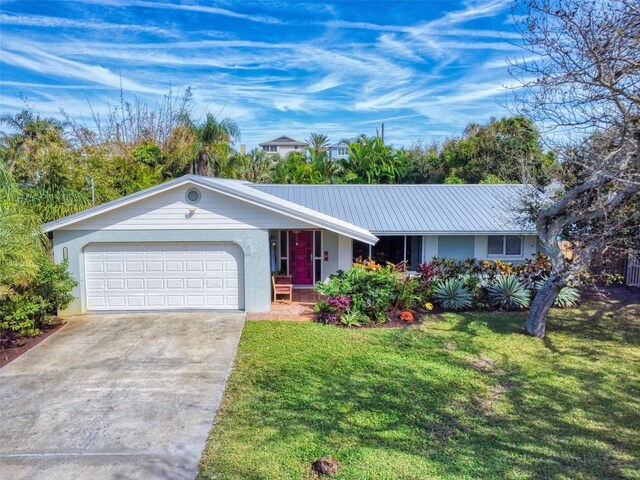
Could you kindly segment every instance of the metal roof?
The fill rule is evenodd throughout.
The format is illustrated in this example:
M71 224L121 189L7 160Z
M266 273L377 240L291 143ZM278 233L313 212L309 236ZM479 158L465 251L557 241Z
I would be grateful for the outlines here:
M375 234L394 233L484 234L497 233L536 233L533 225L523 225L518 216L517 209L523 195L533 190L529 185L434 185L430 184L414 185L288 185L256 184L250 186L261 191L357 225Z

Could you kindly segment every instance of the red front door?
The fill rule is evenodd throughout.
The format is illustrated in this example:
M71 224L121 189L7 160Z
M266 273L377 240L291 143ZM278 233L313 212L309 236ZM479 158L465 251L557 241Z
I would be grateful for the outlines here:
M295 285L313 285L313 231L302 231L297 233L293 232L289 232L289 272L292 277L292 283Z

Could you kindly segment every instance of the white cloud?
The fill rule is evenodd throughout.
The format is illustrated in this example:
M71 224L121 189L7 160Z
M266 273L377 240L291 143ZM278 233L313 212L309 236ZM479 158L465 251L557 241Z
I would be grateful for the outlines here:
M107 3L113 6L125 8L128 7L141 7L154 9L171 10L193 12L236 18L260 23L271 24L282 24L281 20L274 17L245 14L231 10L217 7L194 4L172 3L141 0L82 0L91 3L103 4Z
M510 83L505 56L516 48L507 42L515 33L468 27L466 22L505 13L506 1L467 2L463 8L431 20L404 25L387 25L333 18L318 20L318 15L309 19L283 15L291 4L242 4L242 9L219 3L213 6L164 2L105 0L115 13L132 5L143 8L166 20L180 11L193 13L194 25L210 24L209 31L179 29L180 39L150 37L139 43L121 36L116 39L109 38L110 29L127 28L113 21L93 21L101 32L71 36L37 34L26 38L3 34L1 62L49 77L64 78L66 85L53 80L51 87L42 80L25 81L25 77L4 76L0 85L18 91L31 90L39 95L38 105L50 110L57 100L69 110L85 111L79 102L70 101L77 90L92 89L92 103L96 108L116 99L114 89L124 88L151 102L167 91L170 84L176 87L192 86L197 112L209 112L237 119L247 145L284 133L304 138L311 130L326 133L336 140L363 132L374 134L373 125L388 121L390 141L401 143L462 128L470 121L501 114L497 99L507 91L501 85ZM83 19L41 17L50 27L75 28ZM225 29L225 19L208 16L235 18L263 25L247 25L249 31ZM11 14L14 24L29 26L40 16ZM304 28L302 35L292 35L290 28ZM156 27L138 25L153 34ZM239 12L260 11L261 16ZM157 25L166 27L167 21L157 21ZM89 0L100 6L103 0ZM342 10L336 3L336 17ZM264 34L254 35L259 28Z
M175 32L153 26L140 25L136 24L122 24L96 21L78 20L67 18L36 15L11 15L0 12L0 24L5 25L56 28L66 28L96 30L121 30L131 32L133 31L138 32L151 33L157 35L176 37Z
M22 47L9 45L5 41L3 45L3 52L0 61L50 76L56 76L66 78L74 78L114 88L121 88L132 91L157 94L162 93L159 89L147 86L121 76L99 65L92 65L70 60L22 45Z
M306 88L306 91L310 93L316 93L325 91L330 89L335 88L343 84L339 77L332 75L327 75L322 79Z

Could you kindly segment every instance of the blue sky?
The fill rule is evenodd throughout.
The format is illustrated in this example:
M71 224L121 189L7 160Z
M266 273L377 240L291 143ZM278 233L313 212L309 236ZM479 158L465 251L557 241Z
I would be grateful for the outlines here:
M0 110L4 113L23 109L22 94L40 115L56 115L60 108L89 122L91 109L104 112L108 103L117 103L121 83L128 96L138 96L153 103L169 90L193 87L196 118L206 112L237 120L248 148L283 134L303 140L311 132L327 133L333 141L363 133L371 134L384 121L387 141L399 147L418 140L431 141L459 134L467 123L507 115L508 86L513 85L506 59L519 57L517 32L512 20L510 0L384 2L380 1L338 2L288 2L214 1L189 2L136 0L20 1L3 0L1 7L0 74Z

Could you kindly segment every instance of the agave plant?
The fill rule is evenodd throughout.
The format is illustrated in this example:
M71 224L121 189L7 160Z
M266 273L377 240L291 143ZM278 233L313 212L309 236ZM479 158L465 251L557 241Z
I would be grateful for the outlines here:
M450 310L458 310L470 307L472 305L471 292L464 284L462 279L450 278L437 283L434 290L434 300L438 303L445 309Z
M508 309L519 308L525 308L529 306L531 293L517 278L515 275L498 275L489 289L489 300L493 305Z
M577 288L565 286L560 290L556 299L553 305L563 308L567 308L575 306L578 302L580 298L580 293ZM534 284L536 292L540 290L544 285L546 281L546 277L535 282Z

